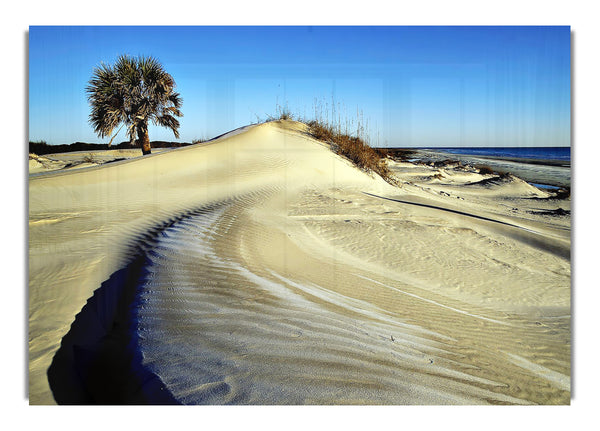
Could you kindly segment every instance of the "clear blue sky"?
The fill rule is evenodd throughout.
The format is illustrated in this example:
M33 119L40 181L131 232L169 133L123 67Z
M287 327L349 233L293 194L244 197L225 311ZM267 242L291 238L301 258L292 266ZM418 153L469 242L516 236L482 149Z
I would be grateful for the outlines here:
M101 63L113 63L120 54L155 56L173 77L183 98L180 139L176 140L170 130L151 127L150 140L189 141L198 138L208 138L276 114L277 106L287 106L293 114L312 119L316 113L326 120L341 118L342 127L356 128L358 116L367 130L371 144L377 146L570 146L571 75L570 27L555 27L29 27L29 140L44 140L50 144L85 142L109 142L96 136L88 121L89 109L85 89L95 67ZM123 130L114 142L127 140Z

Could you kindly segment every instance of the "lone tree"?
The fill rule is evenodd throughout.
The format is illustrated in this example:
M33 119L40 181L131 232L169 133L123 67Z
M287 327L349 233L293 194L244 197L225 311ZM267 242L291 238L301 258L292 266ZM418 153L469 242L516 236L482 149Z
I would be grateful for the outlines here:
M135 58L122 54L113 66L103 63L95 69L86 89L91 108L90 121L96 133L102 138L109 136L118 125L127 126L127 135L132 143L137 143L142 149L144 155L152 153L148 133L148 122L171 129L178 139L180 122L175 117L183 116L180 110L182 99L174 89L176 85L172 77L155 58L142 56Z

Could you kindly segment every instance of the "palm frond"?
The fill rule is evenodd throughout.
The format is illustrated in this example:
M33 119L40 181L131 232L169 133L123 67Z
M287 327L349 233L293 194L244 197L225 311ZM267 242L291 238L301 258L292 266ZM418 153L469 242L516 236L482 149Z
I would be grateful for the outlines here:
M179 121L173 116L166 114L154 118L153 123L160 126L168 128L172 130L176 138L179 138L179 134L178 129L180 125Z
M85 89L91 108L89 120L95 131L100 137L108 137L119 124L127 125L127 134L132 142L139 133L147 133L147 125L149 121L172 130L178 139L180 123L175 117L183 116L181 111L182 101L180 94L174 91L176 85L173 78L154 57L133 57L126 55L121 55L112 67L102 63L94 69L92 77Z

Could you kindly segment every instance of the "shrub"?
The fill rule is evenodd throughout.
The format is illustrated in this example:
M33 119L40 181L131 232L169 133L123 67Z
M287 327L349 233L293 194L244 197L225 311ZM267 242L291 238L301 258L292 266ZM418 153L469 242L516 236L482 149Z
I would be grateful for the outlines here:
M571 190L570 187L563 187L556 191L555 194L554 198L557 199L569 199L571 194Z
M494 172L489 166L478 166L479 174L486 175L490 175L495 174L495 170Z
M83 162L87 163L91 163L96 164L99 162L93 157L95 156L91 153L90 153L83 158Z

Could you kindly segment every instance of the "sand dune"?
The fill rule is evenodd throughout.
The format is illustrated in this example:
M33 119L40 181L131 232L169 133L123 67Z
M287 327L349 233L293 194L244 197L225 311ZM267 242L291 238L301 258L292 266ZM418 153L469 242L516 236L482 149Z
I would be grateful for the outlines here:
M78 402L148 402L205 404L488 404L570 403L570 217L550 215L559 207L570 211L569 201L548 199L550 195L515 177L496 178L472 172L389 162L400 183L398 188L359 170L307 135L304 124L283 120L241 129L208 143L73 171L63 170L30 177L29 198L29 300L30 403ZM52 391L46 374L51 365Z

